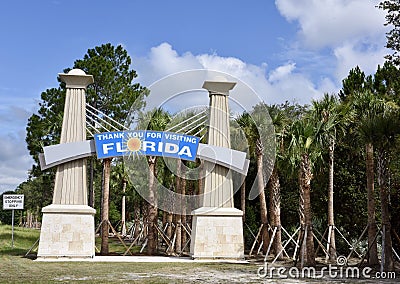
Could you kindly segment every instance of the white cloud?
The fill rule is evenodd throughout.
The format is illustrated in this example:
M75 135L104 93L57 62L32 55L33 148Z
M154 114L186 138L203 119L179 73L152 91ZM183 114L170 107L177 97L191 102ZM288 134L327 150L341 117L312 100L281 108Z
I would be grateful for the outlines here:
M288 77L292 72L295 69L296 65L295 63L288 63L288 64L281 66L280 66L271 72L270 73L269 77L269 81L272 82Z
M187 53L181 56L174 50L173 50L171 45L167 43L162 43L158 46L152 47L149 53L147 58L139 58L135 60L138 72L138 79L143 85L148 85L161 78L168 75L184 70L193 69L197 69L202 68L201 64L198 61L191 53Z
M357 65L367 74L374 74L378 64L384 63L384 55L389 52L385 47L385 34L389 28L384 26L385 20L385 12L377 8L378 1L354 0L275 0L276 7L282 15L290 22L298 22L298 39L292 43L291 50L287 54L304 54L304 58L296 57L298 62L306 62L310 60L306 54L318 54L325 57L325 63L330 63L329 67L320 66L331 73L328 74L334 81L340 89L341 82L348 74L349 70ZM313 70L314 75L319 70Z
M299 24L299 36L306 46L313 48L322 48L328 46L334 46L340 44L344 41L350 39L361 39L367 37L374 37L379 36L385 33L384 20L384 12L375 7L378 2L365 0L304 0L300 1L296 0L275 0L276 5L281 14L289 21L297 21Z
M281 14L289 21L298 23L298 38L288 46L284 56L286 62L273 69L268 69L268 64L264 63L260 66L249 64L238 58L230 57L222 57L216 54L202 54L196 55L189 52L179 54L168 42L152 48L147 56L135 60L140 83L147 85L167 75L180 71L195 69L210 69L228 73L240 79L249 85L268 103L280 103L286 100L307 103L319 97L325 92L334 93L340 89L342 79L346 77L350 69L358 65L368 74L374 73L378 64L384 63L384 55L388 53L385 47L385 33L388 29L383 25L385 21L384 12L375 7L377 1L353 0L275 0L276 5Z
M222 57L215 54L206 54L194 55L189 52L179 55L169 43L163 43L158 46L153 47L146 57L139 58L135 58L136 68L138 75L138 82L146 86L163 77L180 71L184 71L194 69L208 69L227 73L241 80L255 90L258 95L263 98L266 103L282 103L287 100L302 103L308 103L314 98L321 96L327 90L319 90L318 84L315 84L306 76L296 72L296 62L290 62L271 70L267 70L267 63L260 66L249 64L237 58L231 57ZM321 84L322 87L328 84ZM324 77L324 81L329 80Z
M375 48L370 45L368 49L363 48L362 43L357 43L347 42L337 47L333 51L337 61L336 76L338 78L344 78L348 76L349 70L353 68L358 65L366 74L374 74L377 69L377 65L383 63L383 58L387 53L386 49L382 48Z

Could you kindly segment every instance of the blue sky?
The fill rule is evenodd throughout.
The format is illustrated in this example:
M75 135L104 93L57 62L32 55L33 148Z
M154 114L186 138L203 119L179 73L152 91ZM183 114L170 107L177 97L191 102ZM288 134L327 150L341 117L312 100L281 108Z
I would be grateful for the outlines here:
M383 56L389 52L384 48L385 42L384 12L374 8L378 1L362 0L258 0L239 1L215 0L190 1L186 0L157 1L117 0L112 1L96 0L44 0L38 1L15 0L0 2L0 37L2 41L0 54L0 191L13 189L26 178L32 162L25 145L25 129L28 117L36 111L40 93L48 88L57 87L57 74L72 66L74 61L82 58L88 49L109 42L115 45L122 44L133 59L132 66L138 73L137 81L146 86L158 79L175 72L191 69L204 68L230 73L247 83L268 103L278 103L287 100L305 103L318 98L324 93L337 92L341 86L341 81L355 65L359 65L367 74L374 73L378 64L383 64Z

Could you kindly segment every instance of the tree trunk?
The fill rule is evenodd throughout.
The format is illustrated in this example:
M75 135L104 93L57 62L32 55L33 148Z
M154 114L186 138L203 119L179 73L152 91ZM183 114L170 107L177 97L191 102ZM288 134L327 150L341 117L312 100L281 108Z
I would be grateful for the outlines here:
M187 181L185 176L186 172L185 165L182 160L181 165L181 173L182 177L181 182L181 192L182 198L185 194L186 196L186 187ZM187 219L186 216L186 204L183 202L181 202L180 208L181 206L181 218L182 226L186 226ZM182 253L184 250L184 246L187 240L187 237L185 229L182 228L181 231L181 241ZM182 200L183 201L183 197Z
M28 228L32 228L33 224L32 213L29 211L27 215L27 224Z
M164 211L162 213L162 228L164 231L165 226L166 228L167 220L167 213L168 212Z
M372 143L368 143L366 146L366 166L367 188L367 196L368 200L367 204L368 216L368 247L370 248L368 261L369 265L374 265L379 264L376 239L375 237L377 232L375 212L374 174L374 151Z
M243 213L242 219L244 223L245 221L246 203L246 177L244 176L242 176L242 183L240 189L241 199L241 209Z
M301 262L307 266L315 266L316 262L315 261L314 242L313 237L312 224L311 201L310 195L311 189L311 180L313 176L312 173L308 154L303 154L301 158L299 174L300 198L300 221L302 229L306 231L307 237L303 242L303 246L301 250L305 249L304 257Z
M175 252L179 255L182 251L182 234L181 221L182 221L181 217L182 217L180 213L178 213L177 215L176 213L176 217L175 240ZM181 166L182 162L179 158L177 161L176 186L176 193L180 196L182 188L181 183L182 182L181 175ZM181 198L179 198L177 206L177 212L181 212Z
M126 195L125 197L127 181L123 178L122 183L122 188L123 194L121 204L121 234L122 236L126 236L127 233L126 228Z
M93 208L95 207L95 201L94 182L94 173L95 161L93 157L89 159L90 163L90 167L89 184L89 192L88 205Z
M378 179L378 184L380 189L381 207L382 230L383 234L382 239L382 258L381 256L382 266L384 271L393 271L394 267L392 251L391 226L389 208L389 187L388 185L389 177L388 160L385 151L381 150L378 153L377 165Z
M133 235L133 239L135 240L139 235L141 231L140 226L140 207L140 202L136 202L136 205L134 211L134 215L135 229Z
M263 168L263 147L262 143L259 138L256 142L257 151L256 149L257 159L257 184L259 192L260 210L260 218L263 225L262 231L263 251L264 255L267 252L270 240L268 229L268 214L264 187Z
M157 226L157 212L158 212L157 208L156 185L156 157L152 156L148 158L149 170L150 170L149 175L149 190L148 209L149 213L148 218L148 233L147 254L152 255L156 253L157 247L157 229L154 227Z
M103 162L103 188L102 193L103 191L102 206L102 218L101 235L102 239L101 244L101 255L105 255L109 253L108 239L109 235L109 192L110 178L111 166L111 159L104 159Z
M273 242L273 250L276 256L282 250L282 241L281 220L280 215L281 209L281 205L280 184L279 177L276 165L275 166L269 180L270 204L270 217L273 228L276 228L276 233ZM278 261L284 259L283 254L279 254Z
M335 233L334 224L334 158L335 140L331 138L329 148L329 172L328 195L328 223L329 231L328 235L329 249L328 253L329 257L329 261L333 262L336 261L337 256L336 251Z
M198 186L198 190L197 194L199 195L203 195L204 191L204 177L203 177L205 169L204 168L204 161L202 160L200 160L199 171ZM198 202L200 203L196 204L196 208L201 207L202 205L202 201L200 201L204 198L198 198Z
M166 219L167 226L166 235L168 238L169 239L172 241L172 226L173 214L169 212L164 212L167 214Z

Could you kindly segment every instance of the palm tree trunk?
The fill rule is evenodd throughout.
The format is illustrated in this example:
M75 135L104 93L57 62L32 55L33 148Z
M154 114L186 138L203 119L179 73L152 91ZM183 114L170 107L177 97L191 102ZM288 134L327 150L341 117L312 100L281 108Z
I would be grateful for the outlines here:
M368 200L367 204L368 218L368 247L370 248L369 253L369 265L375 265L379 263L378 257L377 246L376 238L375 238L377 231L375 215L375 206L374 183L374 151L372 143L366 143L366 166L367 188L367 196Z
M312 224L311 201L310 195L311 189L311 180L313 176L312 173L308 154L302 154L300 163L299 176L300 195L300 199L303 204L300 204L300 207L303 212L300 212L300 222L304 230L306 230L307 237L305 241L303 241L303 247L305 244L305 254L302 263L304 262L306 266L312 266L316 265L315 260L314 243L312 231Z
M101 246L101 255L105 255L109 253L108 241L109 227L109 191L110 179L111 163L111 159L104 159L103 164L103 185L102 212L102 216L101 235L102 239Z
M126 198L125 194L126 192L126 188L127 182L125 178L123 178L122 183L122 188L123 194L121 204L121 232L122 236L126 236L127 233L126 228Z
M330 138L329 153L329 172L328 195L328 225L330 234L328 234L329 250L328 252L329 256L329 261L336 261L337 256L336 251L335 233L334 220L334 158L335 140Z
M135 228L133 236L134 241L137 237L138 237L141 231L140 228L140 214L141 216L140 209L140 202L136 202L136 205L134 211L134 218Z
M168 238L169 239L171 240L172 236L172 228L173 214L169 212L164 212L167 214L166 219L167 226L166 235Z
M181 172L182 176L181 183L181 194L182 196L186 195L186 187L187 181L185 177L186 169L185 170L185 165L182 160L181 165L182 167ZM181 208L181 218L182 226L186 226L187 219L186 216L186 204L183 202L182 201L180 206ZM184 228L181 232L181 240L182 252L184 248L183 248L187 240L187 237L185 229Z
M389 208L389 190L388 183L389 177L388 166L388 162L387 155L385 155L385 151L381 150L378 153L377 165L378 179L378 184L380 189L382 229L383 233L382 240L382 256L381 260L384 271L393 271L394 268L392 250L391 227Z
M267 208L265 192L264 188L263 167L263 146L261 140L257 139L256 143L257 151L256 149L257 159L257 184L259 192L260 211L260 215L261 222L263 226L261 235L263 243L263 253L267 252L270 240L268 229L268 212Z
M148 208L149 212L148 223L148 245L147 254L152 255L156 252L157 246L157 231L155 227L157 224L157 209L156 186L156 157L151 156L148 160L150 172L149 173L149 200Z
M165 227L167 223L167 213L168 212L164 211L162 213L162 228L166 228Z
M95 161L93 157L89 159L90 163L89 182L89 192L88 205L93 208L95 207L95 201L94 182L94 173Z
M202 160L200 160L199 171L198 185L198 189L197 194L199 195L203 195L204 191L204 171L205 173L204 165L204 161ZM198 204L196 204L196 208L201 207L202 205L202 201L198 201ZM199 200L202 200L204 198L199 198Z
M176 234L175 250L177 254L180 254L182 250L182 230L181 225L182 217L180 213L179 213L177 214L176 215L176 221L175 236ZM176 183L176 192L179 196L181 193L182 188L181 184L182 180L181 175L181 171L182 167L181 166L182 162L179 158L177 161ZM181 199L179 198L177 206L178 212L180 212L181 208Z
M275 255L282 251L282 243L281 220L280 215L281 207L280 209L281 204L280 185L279 177L276 165L275 166L269 180L270 200L270 217L272 226L276 229L276 233L273 242L273 250ZM278 260L283 260L283 254L279 254Z
M243 180L242 179L242 184L240 188L241 200L241 210L243 213L243 217L242 215L243 222L245 222L245 218L246 204L246 180L245 176L242 176Z

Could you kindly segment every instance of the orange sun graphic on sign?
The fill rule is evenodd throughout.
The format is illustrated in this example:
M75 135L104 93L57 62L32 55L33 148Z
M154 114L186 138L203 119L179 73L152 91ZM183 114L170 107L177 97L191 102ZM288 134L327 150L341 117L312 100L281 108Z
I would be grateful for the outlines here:
M129 157L137 158L135 157L138 156L142 154L142 144L143 140L138 137L133 137L131 133L128 133L127 137L125 137L124 145L126 149L129 154Z
M141 148L141 144L142 144L140 139L136 137L134 138L129 138L126 143L127 149L132 152L135 152L140 150Z

